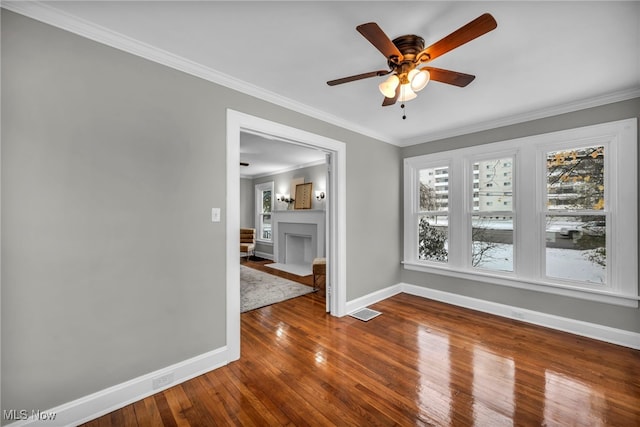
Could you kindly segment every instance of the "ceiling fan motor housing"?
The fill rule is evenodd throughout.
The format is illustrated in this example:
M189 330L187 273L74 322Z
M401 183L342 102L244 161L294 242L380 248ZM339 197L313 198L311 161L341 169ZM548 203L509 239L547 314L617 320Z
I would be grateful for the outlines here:
M402 85L408 83L407 75L411 70L415 68L418 63L428 59L416 58L417 55L424 50L425 41L422 37L415 35L403 35L392 40L392 42L398 49L402 53L403 57L402 61L398 61L398 59L393 57L388 59L388 66L399 76Z
M397 47L404 57L402 62L409 61L413 62L416 58L416 55L421 52L424 48L425 41L422 37L415 35L403 35L392 40L393 44Z

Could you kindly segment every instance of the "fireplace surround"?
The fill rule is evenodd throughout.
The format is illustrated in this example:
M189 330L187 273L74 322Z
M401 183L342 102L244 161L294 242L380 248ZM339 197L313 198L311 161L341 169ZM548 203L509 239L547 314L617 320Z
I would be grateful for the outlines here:
M274 241L274 261L281 264L294 264L311 266L314 257L325 257L325 239L326 231L324 210L285 210L272 212L272 222Z

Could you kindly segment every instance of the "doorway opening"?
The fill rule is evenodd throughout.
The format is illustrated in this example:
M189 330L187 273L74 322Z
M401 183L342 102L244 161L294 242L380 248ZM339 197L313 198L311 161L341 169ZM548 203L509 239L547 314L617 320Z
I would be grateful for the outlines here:
M327 152L317 148L281 140L271 135L267 136L242 130L240 144L240 230L252 230L254 235L252 257L244 257L241 269L241 312L281 302L313 292L326 307L326 311L330 311L325 286L317 286L325 283L324 275L313 276L313 261L326 258L327 227L326 208L330 193L326 191L328 168ZM258 274L247 269L257 270L265 274Z
M226 201L227 293L227 349L229 362L240 358L240 265L237 258L240 223L240 139L243 132L254 134L316 149L327 153L327 162L326 205L326 255L327 261L326 284L330 296L327 303L329 313L334 316L344 316L346 312L346 250L345 239L339 237L345 235L346 210L346 145L342 142L271 121L232 110L227 110L227 197Z

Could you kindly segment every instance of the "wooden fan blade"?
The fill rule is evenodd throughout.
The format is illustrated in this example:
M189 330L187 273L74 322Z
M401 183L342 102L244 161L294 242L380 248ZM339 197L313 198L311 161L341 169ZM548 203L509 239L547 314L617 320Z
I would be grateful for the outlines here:
M497 27L497 23L491 14L485 13L437 42L426 48L415 57L420 58L425 52L428 56L428 60L432 60L474 39L491 31Z
M386 106L394 105L397 101L398 98L400 94L400 85L398 85L395 92L395 96L391 98L385 97L382 104L383 107Z
M432 80L457 86L460 87L465 87L475 79L475 76L459 72L436 68L430 67L424 67L420 69L422 70L427 69L430 74L430 80Z
M392 71L390 70L380 70L356 75L355 75L338 79L327 81L328 86L333 86L345 83L363 79L372 77L381 76L388 74Z
M403 55L390 39L376 23L370 22L357 26L356 29L388 59L397 58L392 62L399 62L403 60Z

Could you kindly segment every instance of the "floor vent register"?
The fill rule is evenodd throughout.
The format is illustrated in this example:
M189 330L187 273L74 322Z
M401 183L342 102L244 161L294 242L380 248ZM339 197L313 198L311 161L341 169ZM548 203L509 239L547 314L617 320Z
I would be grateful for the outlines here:
M383 313L367 308L365 308L350 314L350 316L362 321L366 322L378 316Z

